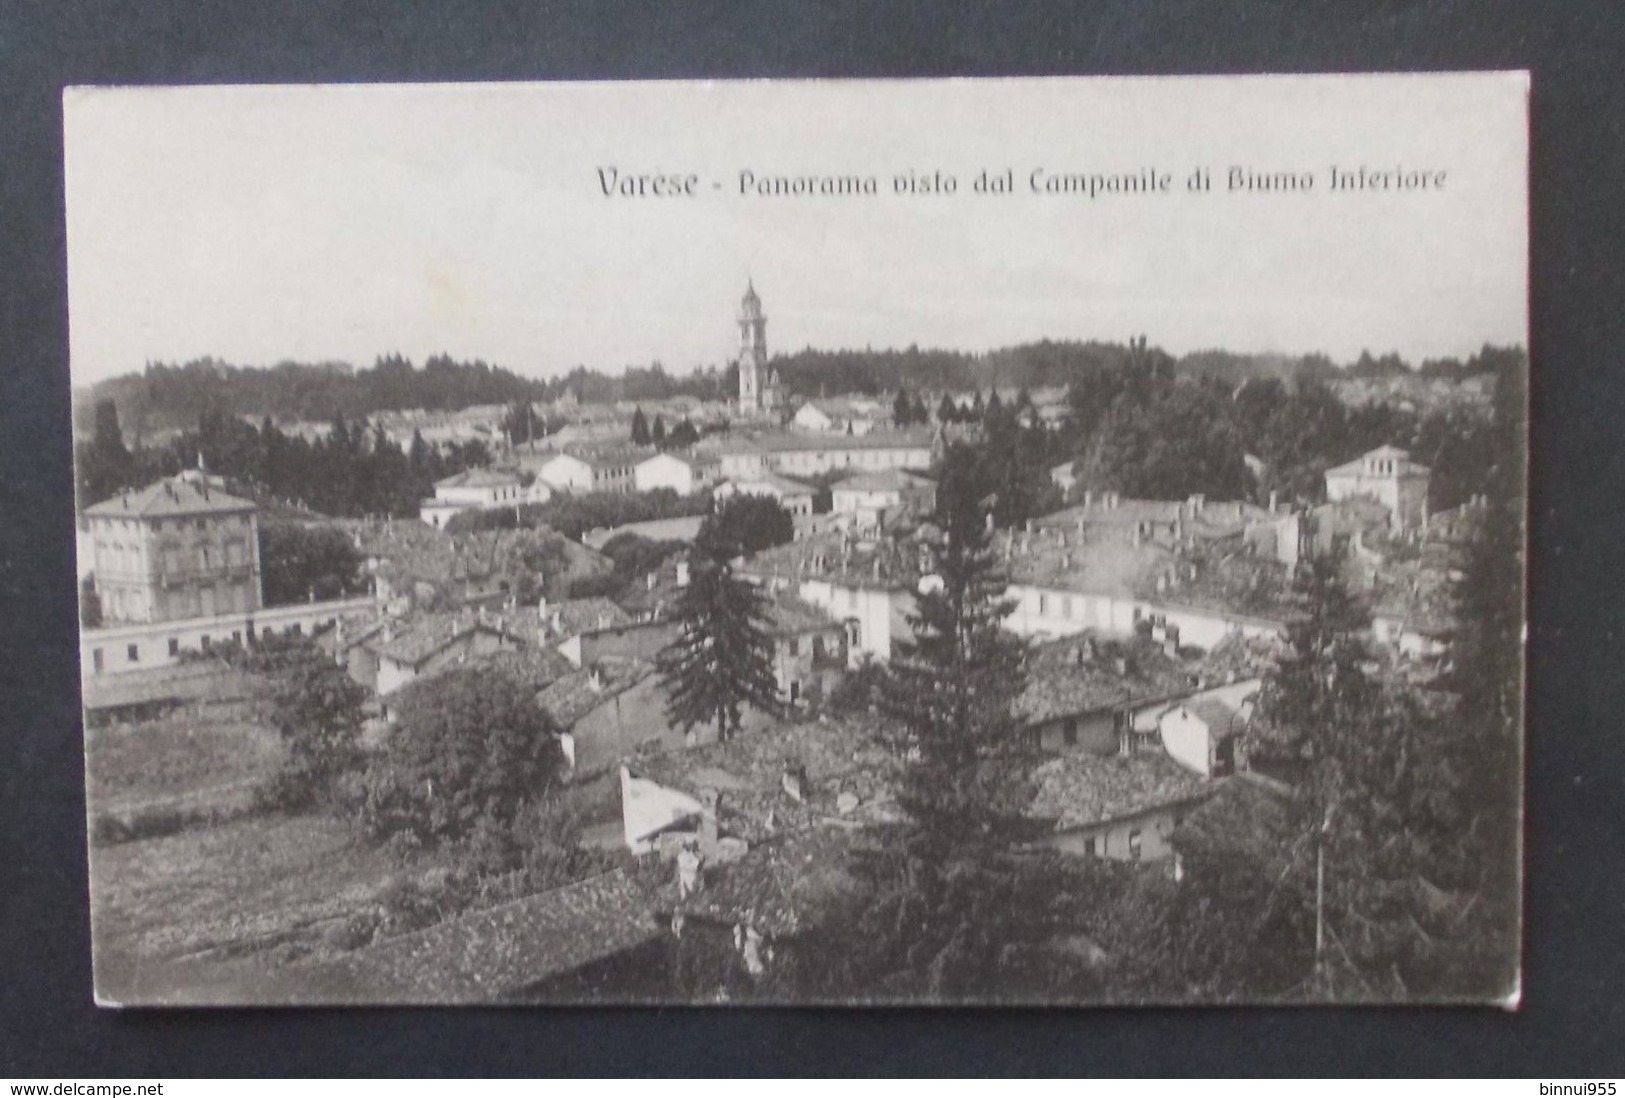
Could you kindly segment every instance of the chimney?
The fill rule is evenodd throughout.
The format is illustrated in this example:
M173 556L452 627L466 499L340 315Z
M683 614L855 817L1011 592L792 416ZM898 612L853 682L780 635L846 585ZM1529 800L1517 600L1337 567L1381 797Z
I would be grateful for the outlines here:
M655 573L651 572L646 575L646 591L653 591L656 585L657 578Z
M539 618L545 618L548 611L548 600L544 592L538 599L537 604L538 614Z
M1269 510L1271 514L1277 513L1279 504L1279 493L1277 489L1272 489L1269 494Z
M1202 513L1205 505L1205 496L1202 494L1192 494L1189 499L1192 515L1194 516Z
M1116 656L1113 660L1113 666L1118 675L1123 676L1127 676L1129 669L1128 660L1123 656Z
M678 561L676 565L676 583L678 587L686 587L689 583L690 576L688 560L685 558Z
M1085 489L1083 493L1083 498L1082 502L1083 510L1087 512L1091 507L1093 503L1093 498L1094 494L1092 489Z
M604 683L601 670L596 664L589 669L588 680L589 688L595 693L601 693L604 688Z
M785 793L797 802L804 802L805 794L805 773L803 767L786 762L781 777L781 784Z

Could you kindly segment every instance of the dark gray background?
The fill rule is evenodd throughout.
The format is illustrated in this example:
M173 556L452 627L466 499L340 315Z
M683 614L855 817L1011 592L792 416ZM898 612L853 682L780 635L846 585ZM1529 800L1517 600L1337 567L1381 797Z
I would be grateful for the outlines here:
M623 1074L758 1073L1529 1075L1568 1079L1625 1072L1625 811L1621 548L1625 543L1625 376L1619 367L1625 297L1617 261L1624 251L1625 4L1352 2L1008 4L689 3L660 8L608 3L127 3L0 3L0 1076ZM1527 1005L1516 1017L1486 1010L885 1011L561 1010L100 1012L91 1005L77 666L59 90L67 84L1356 71L1522 68L1533 70L1533 461Z

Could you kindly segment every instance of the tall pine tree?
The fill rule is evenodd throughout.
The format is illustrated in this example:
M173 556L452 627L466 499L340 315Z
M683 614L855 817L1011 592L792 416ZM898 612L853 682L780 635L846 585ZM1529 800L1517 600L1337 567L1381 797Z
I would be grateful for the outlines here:
M739 730L743 706L748 704L772 713L778 709L777 688L772 667L766 601L756 586L734 575L726 556L701 545L690 556L690 581L680 594L673 613L681 628L680 636L658 654L657 667L668 697L667 716L683 729L714 722L719 739L729 739Z
M934 573L924 584L911 621L913 640L897 645L881 700L902 765L898 800L908 821L880 837L879 849L859 859L853 870L867 883L863 912L829 939L837 945L816 965L820 993L846 995L898 994L947 1001L1000 995L1010 982L1000 959L1009 941L1009 877L999 858L1009 836L1001 825L1019 812L1011 757L1018 728L1011 709L1022 686L1022 645L1001 626L1014 605L1004 597L1006 582L995 565L976 451L960 444L949 449L942 466L934 522L943 535L935 549Z
M1014 607L990 543L989 510L979 494L981 478L974 449L954 445L945 457L933 521L943 534L934 554L934 579L928 579L909 620L914 637L898 646L884 708L901 728L907 767L901 801L931 847L945 852L983 836L1002 813L996 758L1014 743L1018 723L1011 711L1022 685L1022 644L1001 625Z

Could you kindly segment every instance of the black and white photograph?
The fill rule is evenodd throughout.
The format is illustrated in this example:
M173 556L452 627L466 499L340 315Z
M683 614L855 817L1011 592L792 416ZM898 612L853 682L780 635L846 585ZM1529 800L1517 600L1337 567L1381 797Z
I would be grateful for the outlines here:
M1458 1004L1515 1011L1521 1000L1529 291L1527 74L72 87L63 94L66 229L86 804L95 998L102 1007L555 1004L1040 1006Z

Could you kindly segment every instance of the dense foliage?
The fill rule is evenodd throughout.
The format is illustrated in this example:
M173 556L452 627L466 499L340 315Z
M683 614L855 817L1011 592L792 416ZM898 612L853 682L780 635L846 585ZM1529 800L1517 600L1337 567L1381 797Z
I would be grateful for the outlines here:
M380 356L372 367L358 370L341 363L306 364L285 362L266 368L232 366L209 357L179 365L149 363L142 372L104 381L94 389L95 400L114 399L125 424L140 437L163 430L184 429L210 415L327 422L337 417L357 419L378 411L403 409L454 410L472 405L501 404L546 397L546 385L481 361L458 362L445 355L431 356L420 369L398 354Z
M702 525L695 541L713 552L731 558L788 543L794 538L794 524L792 516L782 505L770 497L752 494L736 494L719 503Z
M270 719L286 749L285 763L263 792L266 803L285 810L300 810L314 806L333 806L341 797L343 779L357 770L362 759L360 738L366 692L312 639L299 636L271 636L255 643L250 649L228 649L226 657L249 671L267 676L271 683Z
M1271 376L1222 381L1204 372L1185 376L1168 357L1144 349L1112 366L1088 366L1069 384L1070 416L1058 448L1075 457L1082 485L1147 498L1179 499L1199 492L1217 499L1252 499L1263 504L1273 491L1284 502L1320 502L1325 470L1383 444L1397 445L1431 468L1430 509L1447 509L1487 490L1485 474L1495 458L1487 418L1470 410L1411 412L1389 402L1349 406L1312 370L1285 380ZM1493 372L1499 386L1514 383L1524 370L1520 350L1488 348L1460 368L1472 375ZM1258 473L1248 469L1249 459L1257 461Z
M382 751L368 768L360 817L369 834L408 849L467 841L477 846L505 843L524 808L546 794L562 777L566 762L553 722L536 703L534 687L512 671L488 664L471 664L407 684L391 702L396 721Z
M427 445L419 434L406 451L378 430L337 418L326 436L312 440L285 434L268 419L257 427L240 419L206 412L195 426L160 446L128 450L119 439L119 414L110 402L97 405L95 436L77 449L76 468L80 498L85 504L97 502L126 487L139 487L202 462L209 471L226 477L230 489L252 496L262 507L289 506L332 516L357 517L369 515L416 516L420 500L432 495L435 481L466 468L488 464L490 456L484 444L472 442L441 451Z
M266 606L339 598L366 592L366 583L362 573L362 557L349 536L335 527L262 522L259 527L259 555L261 563L262 595Z

